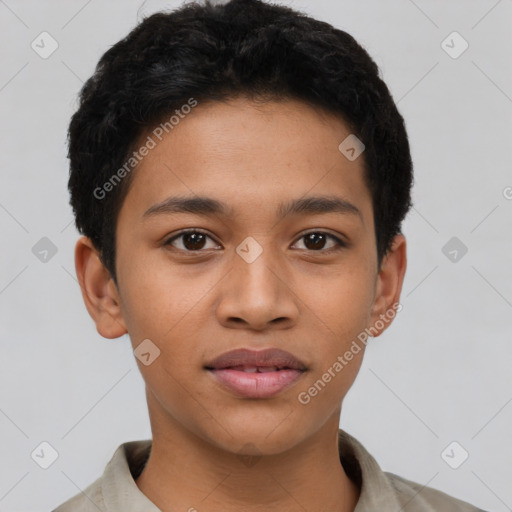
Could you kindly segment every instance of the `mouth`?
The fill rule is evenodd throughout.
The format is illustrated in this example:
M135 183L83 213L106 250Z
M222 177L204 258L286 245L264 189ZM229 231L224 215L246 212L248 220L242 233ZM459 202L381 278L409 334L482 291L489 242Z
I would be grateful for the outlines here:
M270 398L287 389L298 380L307 369L306 365L290 353L277 349L268 349L260 351L256 351L245 349L238 349L223 354L204 367L222 387L240 397L251 398Z

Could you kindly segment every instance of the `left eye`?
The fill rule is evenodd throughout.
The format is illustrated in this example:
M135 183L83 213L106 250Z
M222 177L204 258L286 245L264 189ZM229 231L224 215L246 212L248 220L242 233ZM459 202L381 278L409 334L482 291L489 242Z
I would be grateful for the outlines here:
M299 240L305 239L306 249L317 251L324 249L322 252L328 252L333 249L337 248L345 247L346 245L343 241L336 237L327 233L323 232L311 232L301 236ZM334 241L334 245L332 245L326 249L324 246L328 238Z
M207 239L213 240L209 235L201 231L195 230L190 230L182 232L168 240L164 245L170 245L180 250L188 252L200 251L202 249L211 249L220 246L214 242L213 247L205 247ZM328 233L319 231L307 233L301 236L299 240L305 239L305 249L307 250L327 252L337 247L339 248L347 246L344 242L338 238ZM328 239L334 242L330 247L325 248L325 244ZM181 243L176 246L173 243L179 239Z

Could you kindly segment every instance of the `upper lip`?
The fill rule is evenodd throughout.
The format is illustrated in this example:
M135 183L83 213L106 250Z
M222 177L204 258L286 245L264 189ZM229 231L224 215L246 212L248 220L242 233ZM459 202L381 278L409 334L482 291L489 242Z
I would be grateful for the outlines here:
M288 352L275 348L256 351L248 349L236 349L224 353L206 365L205 368L210 369L224 369L232 367L271 367L296 369L302 371L306 370L305 364Z

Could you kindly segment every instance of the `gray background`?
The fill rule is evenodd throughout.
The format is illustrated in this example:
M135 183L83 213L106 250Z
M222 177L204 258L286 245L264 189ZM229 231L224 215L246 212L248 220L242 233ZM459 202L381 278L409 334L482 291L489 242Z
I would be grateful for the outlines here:
M370 342L360 374L344 403L341 426L360 440L375 457L383 469L439 489L490 511L512 510L512 391L511 362L512 274L512 178L511 167L512 81L510 59L512 47L512 0L435 1L419 0L301 1L287 3L349 32L372 54L407 123L415 166L414 208L404 224L409 261L402 297L403 309L383 336ZM0 511L48 511L98 478L119 443L151 437L143 386L127 337L109 341L100 337L84 306L75 274L73 252L77 237L67 193L66 129L82 82L90 76L100 55L132 29L139 16L180 2L98 1L26 1L0 0L0 52L1 165L0 216L2 238L0 275L1 339L0 376ZM58 451L58 459L47 469L42 469L30 455L45 440ZM457 470L447 464L440 453L456 440L470 456ZM469 48L457 58L450 57L440 44L455 30L469 43ZM60 46L44 60L30 46L46 30ZM52 241L58 251L43 263L32 251L43 236ZM455 261L444 246L454 236L469 250ZM452 465L461 459L459 449L449 453ZM461 42L453 39L451 52L459 50Z

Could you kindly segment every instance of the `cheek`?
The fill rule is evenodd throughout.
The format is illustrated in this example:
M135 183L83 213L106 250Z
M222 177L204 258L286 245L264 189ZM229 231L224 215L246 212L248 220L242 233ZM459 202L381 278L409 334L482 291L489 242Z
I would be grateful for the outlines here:
M332 273L320 279L304 279L302 287L298 289L297 295L303 302L305 315L309 322L316 324L318 331L332 348L343 349L343 343L355 336L365 328L371 316L371 311L373 296L373 284L370 274L363 268L345 268L337 273Z
M189 382L198 369L198 362L204 349L205 335L201 330L205 322L205 307L208 295L217 280L205 275L196 278L177 272L161 262L148 262L135 266L127 265L124 270L122 301L123 313L133 348L137 353L137 347L142 346L143 340L150 340L149 346L158 355L150 365L146 365L137 358L137 364L146 383L154 390L160 389L172 396L175 403L179 403L183 390L179 383Z
M364 268L349 269L345 267L344 271L322 282L319 287L304 286L301 297L307 297L305 312L305 321L310 332L314 333L316 350L316 361L309 377L301 387L300 391L305 393L303 402L299 398L299 403L308 402L318 409L327 410L337 406L352 385L361 366L365 345L358 337L368 325L371 314L373 295L373 283L371 273Z
M352 359L343 363L337 360L337 356L326 362L324 366L313 371L309 377L297 391L296 398L296 406L302 413L303 417L308 418L311 425L315 425L319 418L325 419L330 418L341 405L345 397L355 380L361 365L364 351L364 346L359 353L352 356ZM343 357L344 352L341 352L340 357Z
M124 268L122 284L122 303L123 315L132 340L136 344L146 338L161 340L161 343L168 343L178 332L182 331L185 324L193 328L197 323L189 321L200 306L201 299L206 295L213 285L207 275L194 279L182 272L177 272L163 257L152 261L139 261L136 265L128 262Z
M324 345L324 350L319 350L319 356L307 379L306 378L297 393L297 402L307 408L311 408L308 413L312 417L329 417L341 403L354 382L361 366L366 345L351 337L344 338L340 337L337 342L328 347Z

